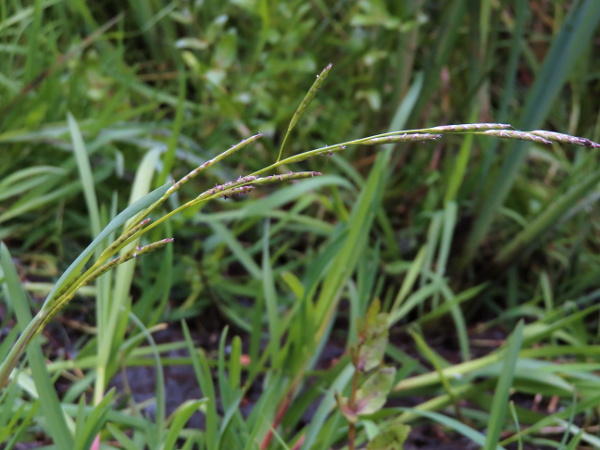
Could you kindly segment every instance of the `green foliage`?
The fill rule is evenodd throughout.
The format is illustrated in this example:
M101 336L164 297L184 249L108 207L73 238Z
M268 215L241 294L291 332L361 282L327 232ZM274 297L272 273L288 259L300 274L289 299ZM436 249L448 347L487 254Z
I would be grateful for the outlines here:
M432 427L447 442L464 438L485 449L510 446L600 447L593 425L600 400L597 282L600 271L597 232L599 110L597 42L592 38L600 20L600 5L594 0L570 2L363 1L351 2L241 0L190 2L16 1L0 4L3 65L0 69L0 284L3 303L0 384L10 381L0 394L0 443L8 449L24 443L83 449L98 445L126 448L400 448ZM199 390L180 400L169 371L183 368ZM147 375L152 389L137 397Z

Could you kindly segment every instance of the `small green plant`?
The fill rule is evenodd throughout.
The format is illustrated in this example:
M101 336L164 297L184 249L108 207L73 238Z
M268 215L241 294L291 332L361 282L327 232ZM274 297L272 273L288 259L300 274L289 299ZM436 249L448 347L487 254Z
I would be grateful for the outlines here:
M383 408L393 387L396 371L396 367L383 365L385 353L388 343L389 329L391 325L389 314L380 312L381 304L377 298L370 306L364 319L360 320L357 346L350 349L352 364L355 370L353 375L351 389L349 397L336 396L338 407L349 423L348 428L348 449L352 450L356 449L356 424L360 417L374 414ZM380 431L369 442L367 446L368 450L402 448L410 430L410 426L400 423L392 423Z

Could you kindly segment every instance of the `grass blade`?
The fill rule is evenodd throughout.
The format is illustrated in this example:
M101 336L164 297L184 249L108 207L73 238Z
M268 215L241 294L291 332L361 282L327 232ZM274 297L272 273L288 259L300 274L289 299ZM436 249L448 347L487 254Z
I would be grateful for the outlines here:
M485 442L486 437L482 434L459 421L436 412L420 410L413 408L402 408L402 411L408 412L420 416L428 418L443 425L448 427L470 439L475 443L483 446ZM494 447L494 450L502 450L502 447Z
M69 129L71 135L73 150L77 163L87 208L89 214L91 234L95 236L99 235L101 231L100 217L91 167L85 145L78 125L72 114L69 112L67 116Z
M500 439L500 434L503 429L508 406L509 397L516 366L523 341L524 322L520 321L510 338L506 349L506 353L503 359L503 368L497 383L493 401L485 445L483 450L496 450Z
M181 431L189 419L199 408L207 400L196 400L192 401L187 401L181 404L169 419L169 430L167 434L163 448L167 449L176 448L176 442Z

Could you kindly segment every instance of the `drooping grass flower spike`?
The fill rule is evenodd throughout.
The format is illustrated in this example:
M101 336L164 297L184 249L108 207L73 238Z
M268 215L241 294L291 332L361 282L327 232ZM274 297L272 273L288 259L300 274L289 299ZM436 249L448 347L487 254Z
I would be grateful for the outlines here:
M466 135L468 134L498 137L506 139L531 141L540 144L549 145L554 142L594 148L599 148L600 144L587 139L544 130L524 131L513 129L510 124L494 123L474 123L468 124L445 125L427 128L389 132L306 151L277 161L271 165L257 171L251 175L257 175L274 171L281 166L293 164L303 161L311 157L321 155L328 155L345 150L348 146L365 145L377 145L394 143L396 144L414 142L421 142L440 139L443 135L450 134Z
M58 280L40 310L21 335L0 368L0 388L5 385L11 373L30 342L43 328L74 296L77 290L124 262L164 246L173 240L166 239L140 247L123 250L129 245L137 241L140 237L172 216L185 209L196 206L217 198L226 198L248 192L257 186L312 177L320 172L291 172L284 174L274 174L283 166L297 163L314 156L327 155L345 150L350 145L361 145L398 144L441 139L444 134L475 134L517 140L525 140L548 145L554 142L570 144L598 149L600 145L588 139L543 130L525 131L515 130L509 124L495 123L482 123L447 125L385 133L310 150L281 159L287 138L328 75L332 65L328 65L319 76L293 115L276 162L253 173L208 189L193 199L151 221L149 216L159 210L166 200L184 185L204 171L260 138L262 134L251 136L202 164L176 182L166 184L150 193L128 207L111 221L69 267ZM105 240L123 228L119 236L106 246L96 261L85 270L86 265L98 247L106 244ZM115 256L120 252L125 252L119 256Z

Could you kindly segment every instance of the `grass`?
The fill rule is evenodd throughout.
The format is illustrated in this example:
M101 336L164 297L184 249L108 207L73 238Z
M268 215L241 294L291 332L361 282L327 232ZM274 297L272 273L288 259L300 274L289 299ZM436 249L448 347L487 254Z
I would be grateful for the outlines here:
M597 278L597 156L600 133L596 28L600 19L600 6L593 0L574 2L570 9L559 2L483 2L475 9L463 2L269 2L261 0L192 4L58 1L0 3L3 66L0 70L0 214L2 309L0 440L5 448L52 445L58 448L396 448L420 442L432 449L451 443L497 448L597 448L598 368Z

